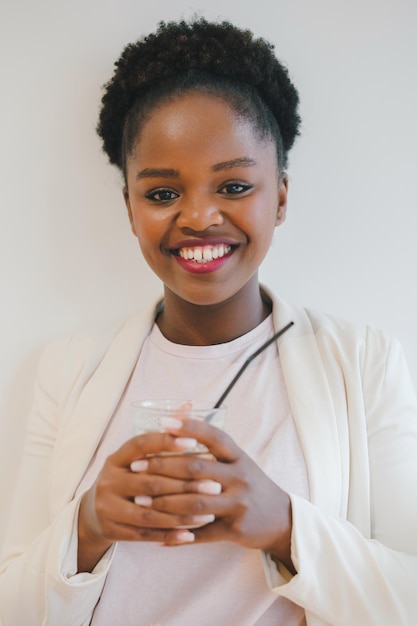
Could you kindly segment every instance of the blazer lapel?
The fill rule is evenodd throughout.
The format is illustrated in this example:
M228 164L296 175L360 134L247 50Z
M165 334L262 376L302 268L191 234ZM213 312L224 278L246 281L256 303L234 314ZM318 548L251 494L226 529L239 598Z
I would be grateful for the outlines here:
M87 372L85 383L74 408L68 408L69 415L62 415L63 425L58 434L52 463L51 480L51 504L54 514L62 509L73 497L106 428L116 408L134 368L140 353L143 342L155 318L155 307L143 314L129 318L110 341L103 340L103 346L98 339L93 359L90 354L81 355L86 361L91 358L91 373Z
M274 303L274 322L277 330L285 325L290 321L294 321L294 326L278 340L279 352L290 404L304 454L309 480L311 502L336 515L340 515L343 511L341 458L336 413L328 380L310 319L304 309L295 308L280 300L275 299L269 294Z

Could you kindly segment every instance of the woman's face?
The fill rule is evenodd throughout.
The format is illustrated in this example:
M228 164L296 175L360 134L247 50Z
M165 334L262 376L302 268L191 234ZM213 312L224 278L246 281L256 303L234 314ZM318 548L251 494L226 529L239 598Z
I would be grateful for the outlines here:
M250 122L241 118L222 98L194 92L181 96L156 108L144 124L134 151L127 163L127 184L125 196L133 232L137 236L144 258L165 286L165 293L194 304L205 305L219 304L234 296L252 281L257 281L257 270L269 248L275 227L285 219L286 203L286 180L279 183L275 144L269 140L261 140Z

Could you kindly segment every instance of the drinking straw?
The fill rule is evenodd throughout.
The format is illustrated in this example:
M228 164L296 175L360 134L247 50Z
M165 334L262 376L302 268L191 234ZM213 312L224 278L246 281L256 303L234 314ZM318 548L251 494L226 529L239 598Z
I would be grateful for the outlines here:
M256 350L253 354L248 357L231 382L220 397L216 403L213 408L215 409L219 408L238 380L250 363L262 352L272 343L285 333L288 329L294 325L293 320L284 327L276 333ZM210 412L205 418L205 422L210 422L215 412Z

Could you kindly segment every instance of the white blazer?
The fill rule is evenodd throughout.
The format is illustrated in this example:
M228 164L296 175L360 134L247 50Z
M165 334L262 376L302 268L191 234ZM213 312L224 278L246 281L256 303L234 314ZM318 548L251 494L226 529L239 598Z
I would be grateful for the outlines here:
M293 578L264 554L265 572L271 588L305 608L308 626L417 626L417 403L399 343L369 327L348 324L289 304L272 297L276 330L293 320L295 325L277 342L288 395L307 465L311 503L292 495L293 522L292 557L298 572ZM76 573L76 528L79 499L73 496L130 377L155 316L155 308L111 326L57 341L47 347L41 360L33 408L30 416L23 460L0 570L0 613L3 626L84 626L89 623L111 565L112 549L105 555L92 574Z

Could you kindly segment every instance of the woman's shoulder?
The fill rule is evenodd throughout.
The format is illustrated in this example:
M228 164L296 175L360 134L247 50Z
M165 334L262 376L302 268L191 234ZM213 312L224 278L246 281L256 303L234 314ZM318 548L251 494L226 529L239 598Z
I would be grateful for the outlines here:
M48 341L41 354L38 371L39 378L50 382L59 378L61 384L67 385L70 379L74 380L81 377L85 379L92 375L105 359L111 359L116 362L132 351L136 351L152 325L157 305L153 304L140 311L127 315L86 325L73 331L66 332Z
M301 342L304 337L306 343L313 342L324 348L338 349L344 351L365 351L370 349L386 351L390 345L398 343L396 338L392 334L374 326L360 321L354 321L312 308L307 306L293 305L282 299L272 295L275 320L276 325L283 325L289 321L294 321L294 327L290 334Z
M303 311L305 316L311 326L312 331L316 334L321 334L331 336L336 336L347 340L366 341L370 335L374 337L380 336L380 337L389 335L381 329L367 323L360 321L352 320L312 308L304 306Z

